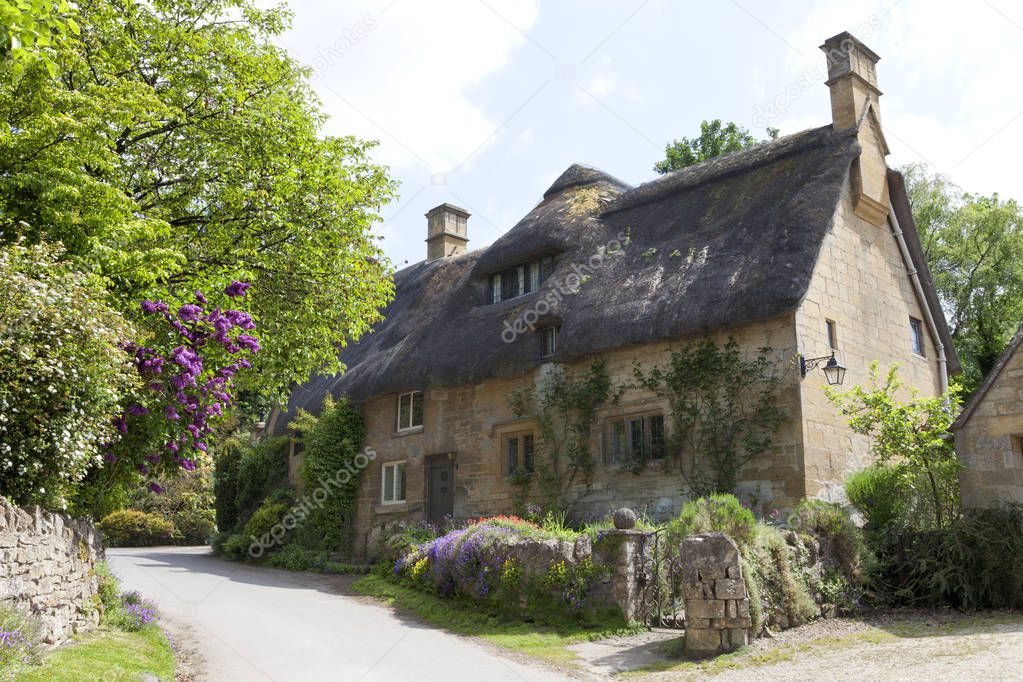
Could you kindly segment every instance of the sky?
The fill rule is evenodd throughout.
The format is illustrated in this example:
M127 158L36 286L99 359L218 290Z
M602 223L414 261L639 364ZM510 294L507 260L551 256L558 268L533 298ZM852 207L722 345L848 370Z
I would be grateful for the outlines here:
M325 133L380 141L372 154L400 183L400 198L384 208L378 230L386 253L397 269L426 258L426 211L446 201L469 210L469 249L485 248L538 204L546 188L573 162L594 166L633 185L655 178L652 168L672 139L698 134L702 119L733 121L766 138L765 127L778 127L783 135L831 123L824 54L817 48L827 38L847 29L882 57L877 67L882 125L890 148L889 166L922 162L969 192L1023 199L1023 175L1016 160L1023 157L1023 93L1019 71L1023 58L1023 3L1000 0L955 3L942 0L891 0L846 2L723 0L714 3L668 0L290 0L294 25L279 41L297 59L313 69L311 81L329 117Z

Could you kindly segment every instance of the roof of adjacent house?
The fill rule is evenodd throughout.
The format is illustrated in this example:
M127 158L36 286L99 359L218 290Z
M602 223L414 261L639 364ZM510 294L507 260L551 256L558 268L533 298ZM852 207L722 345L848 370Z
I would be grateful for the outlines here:
M1017 351L1023 344L1023 326L1021 326L997 360L980 385L967 402L963 409L951 428L955 430L963 428L967 423L978 406L982 403L990 389Z
M556 360L565 361L624 346L691 335L756 320L773 318L796 309L805 294L823 241L830 229L853 160L860 152L855 130L836 132L828 125L704 162L633 187L594 168L574 164L555 181L534 209L489 247L459 256L420 262L395 273L395 297L373 332L341 352L347 371L339 376L316 377L294 390L287 410L318 410L325 394L345 394L357 401L389 393L461 385L525 373L540 363L537 333L512 334L508 327L532 311L541 313L534 326L561 324ZM488 303L489 279L494 273L547 255L557 255L555 271L538 292L494 304ZM899 175L893 174L895 208L927 290L932 288ZM563 293L576 277L580 283L575 293ZM942 318L939 331L951 346ZM959 367L952 350L950 368Z

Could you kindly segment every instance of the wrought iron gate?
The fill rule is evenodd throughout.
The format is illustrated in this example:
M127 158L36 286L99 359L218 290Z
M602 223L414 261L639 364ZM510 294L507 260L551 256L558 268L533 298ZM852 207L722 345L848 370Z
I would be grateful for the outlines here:
M643 550L643 575L646 581L642 601L642 619L648 626L676 629L685 629L683 575L679 545L669 541L669 537L663 528L647 536Z

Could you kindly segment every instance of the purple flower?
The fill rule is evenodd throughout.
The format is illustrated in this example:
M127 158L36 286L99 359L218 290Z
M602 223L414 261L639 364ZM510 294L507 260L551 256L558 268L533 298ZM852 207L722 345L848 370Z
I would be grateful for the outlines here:
M148 415L150 411L145 407L139 404L132 404L126 409L127 413L137 416L141 416Z
M148 485L148 489L155 494L159 494L163 492L163 488L158 483L154 481Z
M242 368L248 369L252 367L252 363L248 359L244 358L239 358L237 361L238 366Z
M164 407L164 412L167 419L178 421L180 417L173 405L168 405Z
M127 428L127 423L123 414L114 420L114 424L118 431L122 434L126 434L128 429Z
M172 452L177 452L179 449L179 445L175 442L171 442L166 445L166 449Z
M150 472L149 466L145 463L139 463L138 468L139 472L144 475L148 475Z
M250 315L244 311L234 310L228 310L223 313L224 317L234 325L245 330L250 330L255 328L255 325Z
M164 312L168 310L168 306L164 303L160 301L144 300L141 304L142 310L147 313Z
M250 284L238 281L234 281L229 286L225 288L224 293L230 297L239 297L244 296L251 285Z
M118 461L117 456L110 452L106 452L103 457L106 462L110 463L114 463Z
M159 463L160 459L161 459L160 455L156 453L151 454L146 456L146 460L151 464L155 465L155 464Z
M204 305L208 302L206 298L202 293L202 292L198 290L194 292L195 298L200 304Z
M179 308L178 315L184 322L197 320L202 312L202 308L200 306L192 304L185 304Z
M238 335L236 341L238 345L254 353L258 352L261 349L257 338L243 333Z

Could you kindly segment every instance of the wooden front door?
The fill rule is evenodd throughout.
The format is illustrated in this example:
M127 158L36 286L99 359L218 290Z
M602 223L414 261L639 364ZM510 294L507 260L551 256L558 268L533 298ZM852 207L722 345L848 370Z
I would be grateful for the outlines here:
M429 456L426 461L428 489L427 494L427 520L437 524L453 514L454 498L454 461L446 454Z

